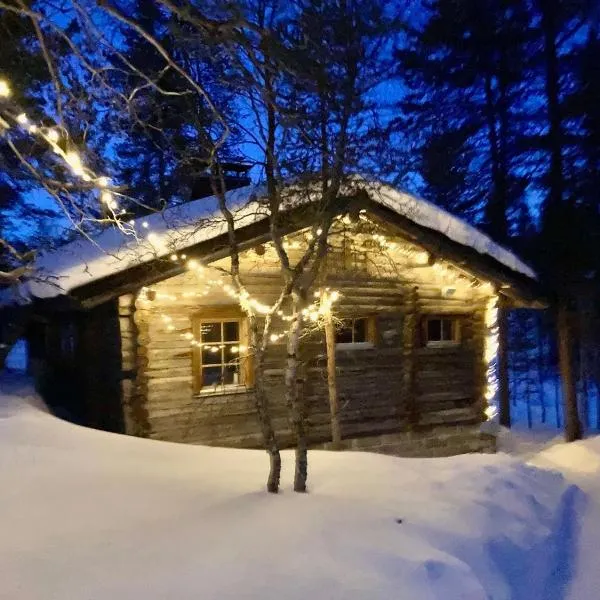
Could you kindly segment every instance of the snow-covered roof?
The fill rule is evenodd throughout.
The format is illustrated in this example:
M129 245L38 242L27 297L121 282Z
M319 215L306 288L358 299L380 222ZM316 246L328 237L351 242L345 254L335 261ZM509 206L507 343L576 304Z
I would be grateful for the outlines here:
M126 235L115 226L104 231L92 239L80 238L53 251L40 255L34 263L35 275L21 285L21 297L50 298L65 294L81 286L175 252L180 252L194 245L226 233L226 222L218 210L215 197L210 197L189 202L137 220L135 224L136 235ZM419 225L440 233L455 242L488 256L517 273L536 279L536 273L514 254L496 243L479 230L430 202L382 183L355 179L352 186L363 183L372 200ZM256 200L265 192L263 186L248 186L227 193L228 206L237 207L233 211L238 229L267 218L266 206Z

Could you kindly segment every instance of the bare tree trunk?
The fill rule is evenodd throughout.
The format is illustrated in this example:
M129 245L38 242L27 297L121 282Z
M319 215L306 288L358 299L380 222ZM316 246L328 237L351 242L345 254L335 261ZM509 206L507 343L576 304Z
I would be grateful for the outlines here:
M568 309L564 300L560 300L558 311L558 325L559 359L563 393L563 402L565 417L565 438L568 442L581 439L582 435L582 430L578 412L577 402L576 385L573 369L572 360L572 340Z
M554 378L554 387L555 395L554 393L556 422L557 428L562 428L561 422L560 409L560 385L555 376Z
M527 419L528 429L532 429L532 421L531 400L531 393L530 389L529 384L527 380L530 375L526 374L526 386L525 391L526 401Z
M544 387L544 382L545 352L545 341L543 335L543 324L542 317L540 314L537 319L537 344L538 360L537 364L538 380L538 386L541 410L541 420L544 425L547 421Z
M328 390L331 418L332 441L335 448L339 448L341 444L341 431L339 417L339 410L337 390L336 373L335 338L335 329L332 315L329 310L325 316L325 328L327 361L327 368Z
M290 411L292 428L296 439L296 450L294 484L294 492L306 492L307 470L307 441L306 437L304 411L298 395L298 369L299 361L298 356L302 323L302 315L300 303L294 298L292 323L288 333L287 354L287 363L285 375L286 401Z
M261 430L264 447L270 457L270 469L267 484L267 491L271 493L277 493L279 489L281 466L281 459L278 444L273 426L265 388L264 375L264 357L265 351L258 338L258 326L256 316L252 314L249 318L250 347L254 350L253 372L254 376L254 391L255 407Z

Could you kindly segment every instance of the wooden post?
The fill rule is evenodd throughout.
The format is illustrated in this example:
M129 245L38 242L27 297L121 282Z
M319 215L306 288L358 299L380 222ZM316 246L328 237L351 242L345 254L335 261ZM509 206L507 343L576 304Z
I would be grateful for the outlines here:
M582 435L582 430L578 412L577 402L576 385L573 369L572 360L572 343L571 330L569 320L568 308L565 299L560 299L558 309L558 331L559 363L561 376L563 396L563 402L565 422L565 438L568 442L581 439Z
M327 370L328 392L330 408L332 440L334 448L338 449L341 445L341 431L339 417L339 410L337 390L336 373L335 338L335 329L331 309L325 314L325 331L327 359Z
M499 417L500 425L510 428L511 424L510 403L509 375L508 360L508 312L506 308L506 300L500 295L499 300L498 323L498 341L497 370L499 393Z
M404 315L403 332L403 392L402 396L405 400L407 404L408 421L412 425L416 425L419 420L416 393L416 370L415 351L417 344L419 323L418 322L418 307L417 305L418 293L416 286L408 294L406 311Z

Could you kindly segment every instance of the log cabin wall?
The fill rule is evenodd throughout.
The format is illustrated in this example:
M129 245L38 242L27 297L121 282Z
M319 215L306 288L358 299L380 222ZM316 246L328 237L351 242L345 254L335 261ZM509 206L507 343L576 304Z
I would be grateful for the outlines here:
M485 335L484 312L490 288L475 288L448 282L417 246L406 252L408 241L394 236L403 251L382 253L331 251L318 284L340 290L341 296L335 307L336 317L368 318L373 343L338 347L336 354L337 377L342 437L355 438L404 431L429 431L439 426L463 427L483 421L485 374L483 356ZM210 388L194 394L193 349L185 336L192 331L192 318L220 307L236 309L238 303L224 292L222 285L206 285L207 278L215 281L221 277L212 269L205 269L203 277L189 271L152 286L152 301L142 295L121 297L119 307L122 343L123 377L122 390L127 433L165 440L242 447L261 447L261 439L250 389L239 388L233 393L211 392ZM318 331L303 341L300 389L307 408L309 435L313 443L325 442L331 438L324 335ZM277 260L273 250L263 246L246 252L241 256L241 267L249 294L264 304L273 303L281 287ZM284 397L283 371L286 351L283 340L269 346L266 359L266 378L274 425L282 445L293 444ZM423 337L426 315L449 315L460 324L460 344L428 348ZM302 238L290 237L292 261L300 249ZM275 320L274 331L281 332L286 323ZM227 267L227 260L211 266ZM293 244L300 246L295 254Z
M122 369L121 344L123 332L119 326L116 301L110 301L84 312L72 311L56 314L32 324L28 333L28 339L33 350L31 369L38 389L53 412L58 416L79 424L114 432L124 432L121 386Z

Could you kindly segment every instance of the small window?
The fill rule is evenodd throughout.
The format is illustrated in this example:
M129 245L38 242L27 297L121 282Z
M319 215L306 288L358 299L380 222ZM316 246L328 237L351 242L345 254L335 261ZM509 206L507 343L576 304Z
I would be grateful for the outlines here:
M338 327L336 331L336 344L355 344L366 343L370 341L368 338L368 318L364 318L344 319Z
M235 387L246 383L244 375L244 367L248 363L241 355L244 342L243 335L242 318L225 317L219 318L205 318L201 315L194 320L194 336L198 343L194 348L194 376L196 393L206 390L218 391L226 387ZM204 313L215 314L205 309Z
M459 341L459 321L454 317L426 317L424 329L426 345L430 346L449 345L456 345Z

